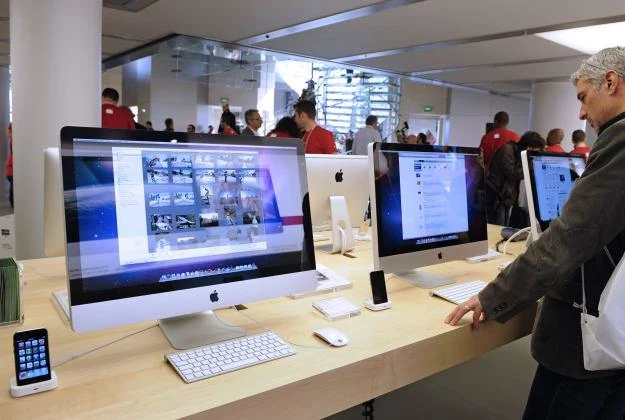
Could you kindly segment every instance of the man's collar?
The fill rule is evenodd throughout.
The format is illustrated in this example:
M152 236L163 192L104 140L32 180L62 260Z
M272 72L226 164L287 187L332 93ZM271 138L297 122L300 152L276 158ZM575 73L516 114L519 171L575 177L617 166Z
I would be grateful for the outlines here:
M258 130L256 130L250 126L248 124L247 127L248 128L256 135L258 135Z
M603 131L619 121L625 119L625 112L623 112L607 122L600 126L598 133L599 136Z

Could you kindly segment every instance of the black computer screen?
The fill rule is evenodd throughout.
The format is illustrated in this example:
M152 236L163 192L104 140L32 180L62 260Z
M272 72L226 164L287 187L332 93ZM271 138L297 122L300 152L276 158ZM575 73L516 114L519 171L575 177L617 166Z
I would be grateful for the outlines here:
M137 133L141 138L136 142L128 132L73 128L62 132L62 153L68 265L72 306L81 304L291 273L313 269L315 265L305 180L296 179L305 165L301 145L291 140L248 140L196 134L184 141L180 140L180 133L155 134L152 142L144 137L150 132ZM176 136L175 144L162 136Z
M444 146L405 145L376 143L373 154L374 160L376 205L379 252L380 257L487 240L487 229L485 209L483 171L479 161L479 151L475 148Z

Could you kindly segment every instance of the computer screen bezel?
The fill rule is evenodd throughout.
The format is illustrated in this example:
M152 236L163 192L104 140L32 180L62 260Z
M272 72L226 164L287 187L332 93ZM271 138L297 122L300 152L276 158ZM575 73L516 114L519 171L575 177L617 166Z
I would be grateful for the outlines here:
M584 154L552 152L544 151L534 151L526 150L521 153L524 175L524 179L528 205L528 210L530 217L530 228L533 240L536 240L549 226L552 220L547 221L540 219L540 212L538 196L538 191L536 187L536 180L533 163L535 158L540 157L551 157L568 159L572 158L579 159L584 165L584 170L586 165L586 158Z
M287 147L295 150L299 161L305 172L304 149L301 141L289 139L258 138L190 133L148 131L138 130L115 130L95 128L73 127L64 127L61 131L61 158L63 173L75 174L72 158L74 147L74 139L84 139L122 141L139 141L161 143L165 145L186 144L204 144L230 146L234 144L238 146L256 146L282 148ZM72 307L165 293L214 286L213 282L194 281L192 285L183 285L179 282L165 282L154 284L139 285L126 288L116 288L92 292L85 296L81 289L81 284L75 280L68 280L70 303ZM302 207L304 234L304 241L302 249L302 258L297 267L284 266L275 272L249 279L244 278L235 281L249 281L315 269L315 260L307 190L302 190L303 200ZM79 235L77 223L67 222L64 229L66 250L67 252L67 238ZM68 194L68 179L63 178L63 188L64 194ZM306 179L302 179L302 185L306 187ZM69 257L66 251L66 262ZM221 282L215 286L225 284Z
M480 197L479 202L481 209L483 225L479 227L478 237L468 242L450 244L440 243L416 245L410 249L391 253L381 252L380 240L384 233L378 216L381 212L381 204L376 189L375 154L387 151L394 152L420 152L469 154L479 156L479 149L470 147L458 146L443 146L385 143L371 143L369 147L370 185L374 260L374 268L393 272L409 270L425 266L478 255L485 254L488 248L488 243L485 200L484 195L484 177L482 172L482 178L478 188Z

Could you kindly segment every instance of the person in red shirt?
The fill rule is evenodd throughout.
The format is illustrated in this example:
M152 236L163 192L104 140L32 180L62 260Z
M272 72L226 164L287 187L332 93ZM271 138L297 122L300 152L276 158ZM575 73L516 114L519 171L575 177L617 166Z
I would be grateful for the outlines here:
M9 183L9 198L10 204L12 208L14 207L13 190L13 162L12 139L12 125L10 122L6 130L6 135L8 139L9 143L9 154L5 169L5 175Z
M289 138L296 138L296 139L301 137L301 132L297 125L292 117L287 116L280 119L273 130L267 134L268 137Z
M305 131L303 138L305 149L305 153L312 154L334 154L338 153L334 139L333 134L329 131L321 127L316 124L316 108L314 103L310 101L299 101L295 106L295 113L294 118L296 123L299 128Z
M581 154L585 155L587 159L591 149L587 146L586 139L586 133L582 130L575 130L572 134L572 140L574 147L571 153Z
M547 146L545 150L549 152L565 153L564 149L560 145L564 138L564 131L559 128L555 128L550 130L547 136Z
M119 99L119 94L114 88L105 88L102 93L102 128L125 129L135 129L135 122L127 111L117 106Z
M228 135L239 135L240 133L236 123L236 117L232 112L228 111L224 111L221 116L219 129L218 132L219 134Z
M511 141L518 142L519 140L519 134L507 129L509 122L509 116L505 111L500 111L494 115L494 128L482 137L479 148L483 159L484 167L488 170L490 162L496 151L502 146Z

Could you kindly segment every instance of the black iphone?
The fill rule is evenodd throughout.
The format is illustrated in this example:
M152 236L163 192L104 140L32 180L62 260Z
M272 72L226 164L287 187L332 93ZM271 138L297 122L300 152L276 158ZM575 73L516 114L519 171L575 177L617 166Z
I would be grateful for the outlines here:
M45 328L16 332L13 337L16 377L17 386L20 386L50 380L51 378L51 372L48 341L48 333Z
M370 279L372 292L373 304L379 304L388 302L385 280L384 272L382 269L377 271L372 271L370 274Z

